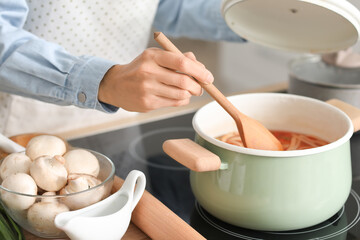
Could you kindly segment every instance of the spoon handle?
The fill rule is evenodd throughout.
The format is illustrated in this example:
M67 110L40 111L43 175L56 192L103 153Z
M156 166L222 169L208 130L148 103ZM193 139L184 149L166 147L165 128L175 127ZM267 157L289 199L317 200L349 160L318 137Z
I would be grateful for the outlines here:
M204 84L200 83L200 84L212 98L218 102L218 104L222 106L227 113L236 121L240 121L240 115L241 115L245 116L228 100L228 98L223 95L213 84Z
M209 95L221 105L232 117L235 121L240 121L239 116L241 114L233 104L211 83L209 84L205 84L201 82L197 81L206 91ZM168 51L180 54L182 54L183 53L161 32L155 32L154 34L154 38L159 44L162 48Z
M25 151L25 148L22 146L13 141L5 136L1 134L0 135L0 149L1 149L6 152L9 153L21 152Z

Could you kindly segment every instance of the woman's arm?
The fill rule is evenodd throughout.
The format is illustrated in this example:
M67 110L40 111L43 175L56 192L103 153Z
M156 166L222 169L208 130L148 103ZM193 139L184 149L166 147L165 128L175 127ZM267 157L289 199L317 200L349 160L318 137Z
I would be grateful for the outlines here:
M0 90L11 93L44 101L61 105L73 105L85 108L95 108L104 111L113 111L117 109L107 109L105 105L100 104L97 97L99 84L105 74L115 63L99 58L91 56L73 56L60 46L54 43L48 42L24 30L23 27L27 17L28 12L28 8L25 0L0 0ZM85 102L83 97L85 95Z
M192 54L183 55L170 53L160 49L147 49L129 64L119 65L100 58L89 56L73 56L60 46L37 37L22 29L28 13L28 9L25 0L12 0L9 4L8 0L0 0L0 90L61 105L73 105L85 108L93 108L110 112L116 111L119 107L131 111L145 112L163 107L187 105L191 96L201 94L201 87L188 75L196 77L198 81L207 82L213 82L213 76L202 64L198 62Z
M199 39L209 41L215 41L219 40L243 42L244 40L233 32L226 24L221 14L221 0L179 0L175 1L169 0L160 0L158 10L155 18L154 25L155 28L169 36L176 37L186 37Z

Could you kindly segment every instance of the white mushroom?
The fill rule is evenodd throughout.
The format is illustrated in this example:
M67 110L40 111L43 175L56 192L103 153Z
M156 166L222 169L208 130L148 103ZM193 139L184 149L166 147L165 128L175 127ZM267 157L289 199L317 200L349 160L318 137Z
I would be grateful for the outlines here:
M82 208L97 202L101 200L104 196L104 185L95 189L91 190L80 193L66 197L60 200L65 204L72 210L74 210ZM64 188L59 191L61 195L79 192L89 189L101 184L101 181L93 176L85 174L71 174L68 178L68 184Z
M30 167L30 173L39 187L47 191L54 191L54 192L59 190L65 186L67 181L67 171L64 165L65 159L61 156L43 156L36 158L33 162Z
M29 209L27 215L28 220L32 227L33 227L39 232L50 235L57 235L61 233L61 230L56 227L54 223L54 220L57 214L69 211L68 207L62 203L54 202L39 202L32 205Z
M58 199L55 197L43 197L41 200L41 202L48 202L52 203L54 202L58 202ZM56 196L56 192L46 192L41 195L43 196Z
M16 192L33 195L37 195L37 187L35 182L31 176L25 173L16 173L9 176L2 182L2 186L7 189ZM34 197L30 197L12 193L1 189L1 197L3 202L10 208L14 210L23 210L28 208L35 202L36 198Z
M99 167L99 162L95 155L94 155L90 152L84 149L75 149L67 152L64 156L66 160L65 162L65 166L69 174L74 173L79 173L88 174L97 177L99 173L100 165Z
M66 145L64 141L58 137L51 135L38 135L40 136L33 137L28 143L26 147L26 155L27 155L33 160L39 157L40 156L47 155L52 156L59 155L63 155L66 151Z
M10 175L16 173L25 173L29 174L30 168L30 166L32 162L30 158L24 153L11 153L11 154L4 158L1 164L0 169L0 176L3 180Z

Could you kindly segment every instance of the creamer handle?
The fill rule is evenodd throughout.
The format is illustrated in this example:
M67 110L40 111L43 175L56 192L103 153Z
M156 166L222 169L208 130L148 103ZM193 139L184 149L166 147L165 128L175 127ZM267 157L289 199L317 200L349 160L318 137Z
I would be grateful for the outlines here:
M352 105L337 99L331 99L327 101L326 102L338 108L347 114L351 120L353 124L354 128L354 132L356 132L360 130L360 109Z
M191 170L198 172L212 171L220 169L221 164L221 160L218 156L189 139L176 139L166 140L163 144L163 148L164 152L177 161Z
M129 193L130 199L132 199L132 210L134 209L142 196L144 192L146 183L146 178L144 174L140 171L136 170L132 170L128 175L125 180L124 183L119 191L124 191Z

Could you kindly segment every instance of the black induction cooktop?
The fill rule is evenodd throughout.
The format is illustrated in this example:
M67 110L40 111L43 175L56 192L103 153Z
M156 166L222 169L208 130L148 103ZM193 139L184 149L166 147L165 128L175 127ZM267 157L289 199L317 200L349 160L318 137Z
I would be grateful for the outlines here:
M219 240L234 239L254 240L261 239L297 240L316 239L351 240L360 239L360 197L360 157L360 134L354 134L351 140L353 176L352 190L346 203L334 216L324 222L309 228L286 232L268 232L254 231L233 226L217 219L211 215L197 203L191 191L189 179L189 170L167 156L162 149L162 144L165 140L173 138L194 138L195 133L191 124L194 113L189 113L183 115L139 125L80 139L71 140L70 145L91 149L102 153L111 158L116 167L116 174L124 179L131 170L136 169L145 173L147 180L147 185L146 189L192 226L206 238Z

